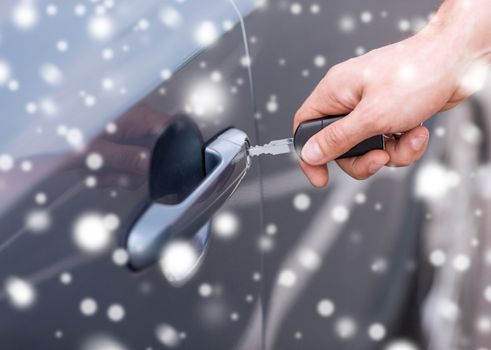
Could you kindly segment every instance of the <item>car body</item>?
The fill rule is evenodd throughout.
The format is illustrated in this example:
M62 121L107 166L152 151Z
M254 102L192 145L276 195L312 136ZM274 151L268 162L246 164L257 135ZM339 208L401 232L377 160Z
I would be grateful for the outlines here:
M0 224L0 269L5 291L0 295L0 341L2 348L107 350L176 348L191 349L376 349L394 339L410 339L413 344L424 344L422 306L434 273L425 256L426 205L412 193L416 169L386 170L364 182L353 180L332 167L331 183L326 190L313 190L298 168L296 156L247 158L246 147L290 136L293 114L329 67L352 56L402 38L434 10L437 2L343 1L321 3L249 0L160 2L146 1L98 1L75 4L57 1L35 3L10 1L0 5L11 16L2 18L1 61L9 74L0 93L2 107L0 151ZM150 232L156 235L144 260L138 260L141 240ZM236 152L223 169L224 152L236 147ZM436 147L426 161L437 159L444 150ZM194 252L181 243L192 240Z

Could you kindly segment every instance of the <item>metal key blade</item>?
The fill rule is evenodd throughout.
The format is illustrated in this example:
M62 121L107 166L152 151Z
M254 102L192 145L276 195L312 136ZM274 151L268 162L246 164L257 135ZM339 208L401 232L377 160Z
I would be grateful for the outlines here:
M257 156L265 154L274 155L284 154L292 152L294 148L293 145L293 138L285 138L287 139L275 140L269 143L262 146L255 146L249 148L248 152L250 156Z

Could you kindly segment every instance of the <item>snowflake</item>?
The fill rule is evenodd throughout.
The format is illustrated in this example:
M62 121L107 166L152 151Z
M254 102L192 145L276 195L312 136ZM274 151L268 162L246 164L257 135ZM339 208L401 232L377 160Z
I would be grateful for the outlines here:
M207 298L211 296L213 292L213 288L210 284L206 283L204 283L199 286L198 291L199 295L204 298Z
M92 336L85 340L80 350L128 350L128 348L124 345L112 337L105 335L98 335Z
M114 32L114 26L113 22L110 17L104 16L93 16L89 21L88 26L88 30L91 37L97 40L106 40L110 39Z
M409 20L405 19L401 19L398 23L398 27L401 32L406 32L410 30L411 26L411 24Z
M14 165L15 162L13 157L11 155L7 154L1 154L0 157L0 171L7 172L13 169Z
M81 16L80 17L85 15L87 11L85 6L81 4L76 4L74 8L74 12L77 16Z
M114 83L112 79L108 78L104 78L101 83L102 88L107 91L111 91L114 87Z
M357 331L357 325L354 319L350 317L341 317L336 321L335 326L335 331L338 336L343 339L348 339L354 337Z
M457 254L453 260L453 266L457 271L464 272L468 270L471 264L471 260L470 259L467 255L463 254Z
M396 340L391 342L382 350L418 350L418 348L412 343L408 341L404 340Z
M36 292L32 284L26 280L16 277L11 277L6 280L5 285L5 291L7 295L8 299L12 306L16 308L21 310L29 308L33 305L36 299Z
M278 111L279 107L276 96L275 95L271 95L269 100L266 105L266 110L270 113L275 113Z
M218 213L213 220L212 227L213 227L213 231L217 237L224 239L229 239L234 237L237 235L240 225L237 215L233 213L228 211Z
M293 15L297 15L301 14L303 9L301 4L294 2L296 3L292 3L290 7L290 11Z
M46 194L42 192L37 192L35 196L35 200L36 204L41 205L43 205L47 203L47 196Z
M129 260L129 256L128 252L124 249L123 248L119 248L115 250L114 251L112 255L112 261L113 261L115 265L122 266L126 265L127 264Z
M310 10L312 14L316 14L320 13L320 11L321 9L319 4L315 3L310 6Z
M444 251L436 249L438 250L433 250L430 254L429 259L431 264L436 267L445 265L446 259L446 255Z
M83 251L89 253L99 253L105 251L113 241L111 218L108 225L107 217L97 213L87 213L79 217L74 224L73 232L73 236L76 246Z
M199 257L198 253L190 243L183 241L175 241L168 244L163 251L160 260L160 267L164 275L169 282L180 282L185 280L190 277L194 270Z
M268 225L267 223L265 230L266 234L271 236L276 235L277 231L278 233L278 228L275 224L271 223L269 223Z
M370 23L372 21L373 17L372 13L368 11L363 11L360 16L360 20L364 23Z
M8 63L2 60L0 60L0 86L5 85L8 81L9 80L11 75L11 71L10 67Z
M316 270L320 267L321 263L321 258L318 253L313 250L309 248L301 248L297 254L297 258L301 266L307 270L311 270L312 271Z
M46 7L46 14L49 16L54 16L58 14L58 9L56 5L52 4L48 4Z
M339 22L339 28L342 32L346 33L350 33L354 31L356 28L356 22L354 18L350 16L342 16Z
M367 199L365 194L363 193L357 193L355 196L355 202L360 205L366 203L366 201Z
M196 84L190 93L187 99L187 105L186 109L191 113L198 117L206 118L206 117L215 119L217 116L216 112L224 109L225 98L224 97L223 90L220 84L214 83L207 81Z
M260 236L258 240L258 247L261 252L270 252L274 247L274 241L271 237L267 236Z
M34 233L40 233L48 230L51 225L51 217L48 211L44 210L34 210L29 212L25 220L25 225L28 230Z
M386 329L383 325L379 323L371 324L368 330L368 334L371 339L375 341L379 341L385 338L386 333Z
M110 305L107 311L107 315L110 320L114 322L119 322L123 320L125 316L125 310L123 306L119 304L114 304Z
M292 270L286 269L282 271L281 271L278 278L278 284L284 287L291 287L295 285L297 278L296 274Z
M29 29L33 27L37 24L39 16L38 11L34 4L30 1L22 0L14 9L12 13L12 19L15 25L20 29Z
M203 46L207 46L212 44L218 39L219 33L214 23L210 21L205 21L198 26L195 32L195 38L198 43Z
M456 187L460 182L460 178L458 174L445 168L441 165L437 163L428 163L421 167L418 172L416 177L415 188L416 196L422 198L430 200L434 199L438 199L442 197L451 189Z
M180 337L176 329L172 326L164 323L165 324L159 324L155 329L155 334L158 340L165 346L169 348L173 348L177 347L180 343Z
M335 306L333 302L331 300L327 299L322 299L318 302L317 307L317 312L321 317L325 318L329 317L333 315L335 311Z
M66 52L68 50L69 46L68 42L64 40L60 40L56 42L56 47L59 52Z
M163 24L169 28L173 29L178 27L181 25L183 20L181 14L174 7L168 6L163 8L162 8L160 12L159 13L159 18Z
M314 57L314 65L319 68L324 67L326 64L326 58L322 55L318 55Z
M95 171L99 170L103 167L104 161L103 157L98 153L90 153L86 158L86 164L89 170Z
M59 278L61 283L65 285L67 285L71 283L73 279L73 278L71 274L67 272L63 272L60 276Z
M334 221L337 222L341 223L347 221L347 218L348 220L350 214L348 208L344 206L338 205L333 208L331 212L331 216Z
M93 316L97 312L98 306L96 301L92 298L86 298L81 301L81 302L79 306L80 310L81 313L86 316Z
M311 205L311 200L309 196L307 194L303 193L299 193L294 197L293 202L294 208L299 211L305 211L309 209Z

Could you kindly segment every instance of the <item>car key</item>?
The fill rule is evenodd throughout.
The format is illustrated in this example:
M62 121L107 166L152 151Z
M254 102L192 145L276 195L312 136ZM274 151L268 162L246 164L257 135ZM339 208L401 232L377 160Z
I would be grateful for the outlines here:
M311 137L332 123L346 116L344 114L339 116L330 116L319 119L304 122L299 125L295 133L293 138L289 138L271 141L271 142L262 146L258 146L250 147L248 152L250 156L257 156L265 154L276 155L289 153L294 150L301 159L301 152L304 146ZM385 145L383 135L377 135L366 140L360 143L344 154L339 157L338 159L360 156L372 150L380 149L383 150Z

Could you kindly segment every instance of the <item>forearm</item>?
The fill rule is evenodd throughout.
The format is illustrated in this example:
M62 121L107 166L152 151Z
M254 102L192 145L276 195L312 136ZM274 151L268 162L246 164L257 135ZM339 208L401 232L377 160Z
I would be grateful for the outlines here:
M445 0L445 1L427 28L428 32L433 32L437 35L442 36L457 50L455 54L459 53L472 56L491 62L491 0Z

